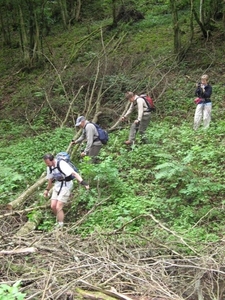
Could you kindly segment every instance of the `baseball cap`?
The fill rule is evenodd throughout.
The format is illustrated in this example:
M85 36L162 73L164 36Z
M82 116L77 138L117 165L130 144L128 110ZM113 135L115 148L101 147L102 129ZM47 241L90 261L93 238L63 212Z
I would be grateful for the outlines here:
M76 125L75 123L76 128L78 126L80 126L81 122L86 119L85 118L84 116L79 116L76 120Z

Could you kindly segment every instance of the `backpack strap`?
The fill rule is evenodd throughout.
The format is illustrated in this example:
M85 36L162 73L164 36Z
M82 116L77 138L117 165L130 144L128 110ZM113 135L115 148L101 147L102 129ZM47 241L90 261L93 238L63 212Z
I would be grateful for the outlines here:
M73 180L74 178L74 176L72 175L66 176L66 175L62 170L60 166L60 161L62 160L58 160L57 163L57 168L61 174L62 173L65 177L65 180L62 180L66 182ZM64 160L65 161L70 167L70 164Z
M60 188L57 194L58 195L59 195L62 189L64 181L62 181L61 184ZM66 181L65 184L66 186Z
M57 169L55 168L57 167L53 168L50 166L49 165L49 169L50 175L52 173L54 169Z
M60 165L60 160L57 161L57 166L56 167L59 171L61 173L65 176L65 174L66 173L62 172ZM57 194L58 195L59 195L63 186L64 181L66 186L66 180L63 180L61 183L60 189L59 190Z
M61 169L60 165L60 161L62 160L58 160L57 162L57 166L56 167L59 171L61 173L65 176L65 173L61 171L63 170Z
M66 177L65 178L65 179L61 181L61 185L59 190L57 194L58 196L60 193L62 188L64 183L65 183L66 186L66 182L69 181L73 180L73 176L72 178L71 175ZM67 175L62 171L62 170L60 166L60 161L62 160L57 160L57 166L55 168L49 167L50 171L50 175L51 174L53 170L57 168L61 174L62 173L65 177Z
M49 167L50 174L54 171L52 170L58 169L60 173L62 173L65 177L65 173L63 172L62 171L60 167L60 161L61 160L57 161L57 166L53 168L50 166Z
M93 124L95 127L97 131L98 134L97 126L98 125L92 122L89 122L85 125L84 130L85 128L88 124ZM99 139L99 133L98 136L94 135L95 138L93 138L93 142L100 140Z
M139 97L143 99L144 99L145 103L146 103L147 107L148 110L143 112L151 112L150 104L149 103L145 97L143 96Z
M144 96L138 96L138 98L136 99L135 100L133 103L134 108L136 105L137 107L137 101L136 100L139 98L143 99L145 102L147 106L147 109L149 110L143 112L150 112L151 110L148 102L145 98Z

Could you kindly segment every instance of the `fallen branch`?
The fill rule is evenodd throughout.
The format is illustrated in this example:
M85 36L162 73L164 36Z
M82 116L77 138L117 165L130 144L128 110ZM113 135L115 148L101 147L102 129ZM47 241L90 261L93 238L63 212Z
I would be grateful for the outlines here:
M17 232L15 235L16 236L22 236L26 235L37 228L37 227L40 223L43 217L41 213L40 214L38 209L33 215L32 218L32 220L28 220Z
M2 215L0 215L0 219L10 216L18 214L22 214L25 213L35 210L37 210L37 207L31 207L26 209L20 210L11 211L10 213L6 213ZM48 207L49 205L49 203L44 204L46 205L38 206L38 209L42 209Z
M112 297L110 297L110 299L109 298L109 296L102 293L103 292L95 291L88 291L78 288L76 290L77 297L82 297L81 299L94 300L114 300L116 299ZM74 299L78 299L76 298L71 298Z
M0 251L0 256L6 255L10 255L21 254L33 253L37 251L36 248L32 247L28 247L30 248L26 248L11 250L4 250Z
M175 236L179 239L181 243L189 248L194 253L198 255L199 255L197 251L192 247L188 244L186 242L183 238L183 237L179 235L174 231L171 230L164 225L158 220L153 216L154 215L150 213L149 215L155 223L156 223L162 228L166 231L173 235L174 236Z
M121 119L121 118L126 112L128 109L130 105L130 104L128 101L127 103L121 117L120 117L113 126L108 129L109 132L116 130L115 129L118 125L119 123L120 125Z
M43 175L42 176L36 183L31 186L16 199L12 201L7 204L7 209L11 210L16 208L17 207L22 203L31 195L41 186L46 182L46 177L47 176Z
M128 297L127 296L117 292L116 289L112 288L110 289L112 290L105 290L96 286L93 285L83 280L78 280L82 283L88 286L88 287L107 295L113 297L117 299L124 300L133 300L132 298Z
M98 203L95 204L83 217L76 222L73 226L68 229L70 230L75 228L79 225L82 224L89 215L94 211L95 211L96 208L106 201L110 199L111 196L107 197L106 199L104 199Z
M41 300L47 299L45 297L45 296L48 289L49 283L53 273L53 269L54 269L55 264L54 262L52 266L51 266L49 275L44 289Z

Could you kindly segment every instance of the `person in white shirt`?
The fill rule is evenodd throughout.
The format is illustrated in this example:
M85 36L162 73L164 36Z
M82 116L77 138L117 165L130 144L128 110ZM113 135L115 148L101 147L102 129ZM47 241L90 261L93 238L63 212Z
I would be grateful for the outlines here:
M144 143L148 143L148 140L145 134L147 128L150 122L150 119L151 113L145 100L141 97L137 95L132 92L127 92L125 95L126 99L128 99L131 103L130 107L126 113L121 119L123 122L127 117L127 116L131 114L135 108L138 112L138 116L132 124L130 128L129 139L124 143L131 146L134 142L137 133L138 131L141 137L141 141Z
M66 161L62 160L58 161L52 154L45 154L43 157L44 161L47 166L47 174L46 179L47 177L48 182L47 186L44 192L44 197L49 197L49 192L53 186L53 189L51 199L51 208L56 217L58 224L61 228L63 226L64 218L64 214L63 207L65 203L69 200L73 186L73 181L74 177L82 186L83 184L88 191L89 185L82 178ZM58 169L57 164L59 167Z

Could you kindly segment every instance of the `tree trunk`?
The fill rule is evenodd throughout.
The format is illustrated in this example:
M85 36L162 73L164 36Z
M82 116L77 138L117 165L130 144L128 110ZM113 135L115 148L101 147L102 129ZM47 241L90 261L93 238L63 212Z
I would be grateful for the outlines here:
M88 281L81 280L79 281L86 285L91 289L112 297L116 298L114 299L127 300L131 300L133 299L121 293L117 292L115 288L111 288L111 290L106 290L94 285L87 282ZM80 291L82 291L81 289Z
M77 0L76 10L75 19L77 23L80 19L80 17L81 5L82 5L81 0Z
M112 10L113 22L112 26L115 27L117 27L117 23L116 12L116 0L112 0Z
M198 17L198 15L196 11L194 10L196 9L193 9L193 13L196 21L200 27L203 34L204 38L207 38L208 37L207 30L205 29L203 24Z
M199 19L202 24L204 23L203 8L204 0L200 0L199 11Z
M1 11L0 17L0 21L1 29L3 40L3 44L9 46L11 45L11 42L10 31L8 27L5 23L9 23L8 22L7 20L4 22L3 14ZM3 11L3 9L1 6L1 10ZM7 19L7 17L5 18Z
M43 218L43 214L41 210L46 208L49 207L49 200L45 205L39 206L38 207L38 203L34 209L33 207L32 219L27 221L17 232L15 235L16 236L22 236L26 235L30 232L36 229L38 225L39 225ZM26 211L25 209L24 211Z
M224 34L225 32L225 1L223 1L223 24Z
M32 59L36 61L39 61L40 59L41 46L40 31L39 24L36 12L34 14L34 26L35 30L33 40L34 38L34 42L32 46Z
M19 10L20 28L19 30L20 34L20 43L23 54L23 59L25 63L29 63L30 61L29 50L28 39L26 31L24 18L22 9L20 5L18 6Z
M194 13L193 12L193 6L194 8L193 4L193 0L191 0L191 8L190 23L190 44L192 43L194 35L194 31L193 18Z
M60 7L61 11L62 19L64 28L67 29L68 27L68 18L69 20L68 16L67 5L66 0L59 0Z
M173 19L173 23L174 39L174 53L178 55L180 54L181 48L181 34L179 24L178 14L178 10L176 4L176 0L170 0L172 12Z
M32 231L36 229L37 225L38 226L42 219L42 215L39 214L39 216L35 218L35 221L28 221L19 229L15 235L15 236L19 237L17 236L22 236L26 235Z
M46 177L44 174L37 182L30 187L18 197L18 198L7 204L7 209L11 210L16 208L28 198L33 193L46 182Z

